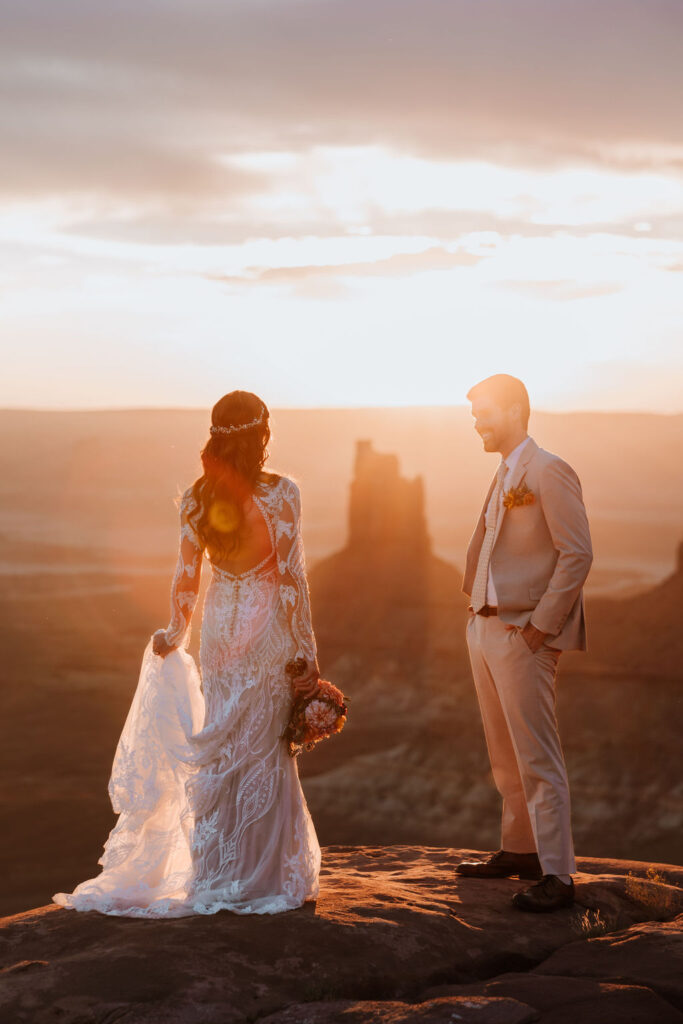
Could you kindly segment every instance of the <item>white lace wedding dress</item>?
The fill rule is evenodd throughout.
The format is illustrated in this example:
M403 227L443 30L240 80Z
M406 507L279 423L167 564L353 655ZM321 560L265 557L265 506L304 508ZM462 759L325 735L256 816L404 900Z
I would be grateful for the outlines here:
M284 672L287 660L300 656L312 664L316 656L300 526L300 494L295 482L280 476L275 483L258 483L254 498L268 526L272 550L268 557L249 571L235 576L209 562L213 575L204 600L200 644L201 679L194 660L186 651L191 616L197 600L203 554L189 517L195 510L191 490L184 492L180 510L180 549L172 591L172 620L166 632L167 643L181 645L164 658L153 654L151 638L145 650L138 684L115 754L108 790L118 820L105 843L99 876L78 884L72 893L55 893L51 900L64 907L113 915L150 918L211 914L224 908L237 913L275 913L297 907L318 894L320 848L298 776L297 764L282 739L291 704L291 685Z

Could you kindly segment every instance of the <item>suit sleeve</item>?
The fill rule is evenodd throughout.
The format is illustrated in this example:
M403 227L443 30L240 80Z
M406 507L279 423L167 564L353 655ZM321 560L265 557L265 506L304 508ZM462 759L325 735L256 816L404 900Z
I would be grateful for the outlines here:
M572 468L561 459L552 459L542 470L539 482L541 507L554 545L558 553L557 563L547 588L531 616L531 623L538 629L553 636L558 635L581 592L593 560L593 554L589 527L579 478Z

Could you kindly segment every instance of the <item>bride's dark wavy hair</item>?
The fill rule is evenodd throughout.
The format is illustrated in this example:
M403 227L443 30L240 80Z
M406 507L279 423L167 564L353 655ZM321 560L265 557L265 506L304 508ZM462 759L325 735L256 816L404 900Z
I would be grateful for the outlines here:
M203 474L191 486L195 507L188 517L203 546L208 548L220 558L234 554L242 544L244 521L243 502L253 491L268 456L267 445L270 439L269 411L264 402L253 393L236 390L225 395L214 405L211 415L211 426L236 427L258 420L257 424L231 433L213 432L201 452Z

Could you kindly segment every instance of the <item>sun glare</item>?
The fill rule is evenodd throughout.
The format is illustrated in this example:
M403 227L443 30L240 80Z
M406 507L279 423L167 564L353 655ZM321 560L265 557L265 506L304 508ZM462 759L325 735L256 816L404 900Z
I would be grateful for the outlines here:
M638 407L678 408L683 362L679 334L683 245L667 227L683 207L677 176L585 167L525 168L481 161L430 160L380 146L315 146L303 151L250 151L215 158L226 173L255 174L255 184L236 202L194 201L187 240L170 242L158 237L158 226L177 215L155 200L118 203L86 195L0 204L0 244L7 255L3 280L5 324L19 348L1 400L10 404L18 393L41 402L45 393L32 372L37 351L44 366L74 367L62 397L65 405L136 402L145 387L132 384L127 366L163 364L163 404L187 404L204 394L200 383L188 391L187 358L235 375L255 389L268 389L277 404L441 404L460 400L467 382L504 366L526 376L555 408L580 406L589 392L592 402L619 406L620 396L594 388L602 364L656 359L657 397L623 382L623 400ZM97 347L106 375L93 377L94 360L83 355Z

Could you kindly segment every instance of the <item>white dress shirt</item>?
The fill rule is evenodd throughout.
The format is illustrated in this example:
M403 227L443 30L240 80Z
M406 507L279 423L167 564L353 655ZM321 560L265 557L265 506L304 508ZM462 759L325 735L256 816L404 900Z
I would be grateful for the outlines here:
M505 490L509 488L511 478L521 454L529 439L527 436L503 461L507 466L507 471L504 478L499 498L499 507L498 516L502 514L503 499ZM497 596L489 562L486 597L486 603L490 606L497 606ZM493 511L490 500L485 515L485 524L489 523Z

